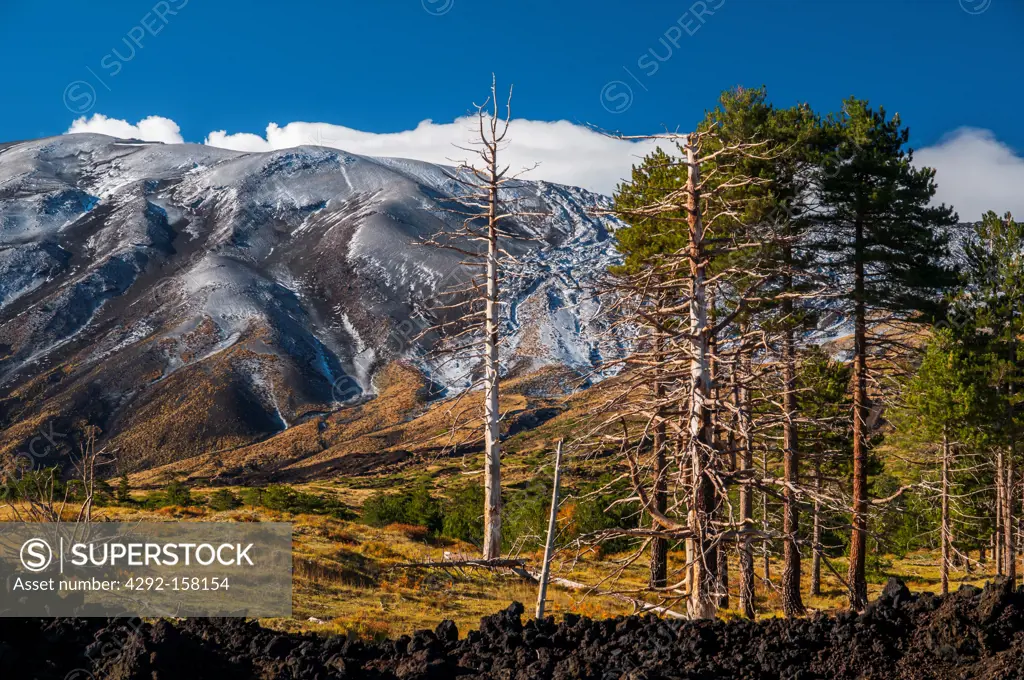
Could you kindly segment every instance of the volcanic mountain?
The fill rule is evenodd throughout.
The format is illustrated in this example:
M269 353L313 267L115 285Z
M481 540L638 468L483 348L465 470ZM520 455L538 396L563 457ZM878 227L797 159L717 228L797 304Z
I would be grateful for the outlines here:
M445 291L467 284L474 272L458 252L422 245L425 237L461 226L459 197L467 192L448 168L410 160L369 157L313 146L263 153L243 153L199 145L169 145L80 134L0 145L0 452L45 457L54 442L82 422L100 427L104 444L117 450L122 469L137 470L267 443L297 427L323 432L326 420L376 400L399 373L437 397L466 389L474 370L473 358L442 362L432 351L439 339L430 329L446 311L436 303ZM613 219L595 214L608 199L581 189L542 182L521 181L509 186L505 198L535 216L518 219L513 228L523 237L504 244L518 259L506 279L504 362L512 379L555 365L587 376L621 348L605 329L593 293L594 277L616 259Z

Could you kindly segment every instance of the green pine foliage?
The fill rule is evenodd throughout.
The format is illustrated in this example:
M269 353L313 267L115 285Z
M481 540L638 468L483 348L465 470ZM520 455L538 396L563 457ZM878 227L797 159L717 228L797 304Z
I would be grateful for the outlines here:
M990 210L976 227L964 248L967 265L963 269L963 293L959 296L955 319L961 320L970 334L968 341L973 351L985 357L987 378L991 389L987 396L986 412L990 415L985 430L994 438L993 445L1009 446L1017 441L1022 425L1024 390L1024 312L1024 223L1014 221L1010 214L1000 217Z
M868 310L923 316L931 322L942 317L944 294L956 284L956 275L949 265L949 230L957 224L958 217L951 207L931 205L936 191L935 172L929 168L917 168L913 163L913 153L909 146L909 128L903 127L899 115L889 116L884 108L872 109L867 101L851 98L845 101L842 113L828 117L825 132L832 150L817 170L820 232L820 247L829 255L829 268L850 301L862 301ZM859 267L864 271L864 290L859 292L849 279Z

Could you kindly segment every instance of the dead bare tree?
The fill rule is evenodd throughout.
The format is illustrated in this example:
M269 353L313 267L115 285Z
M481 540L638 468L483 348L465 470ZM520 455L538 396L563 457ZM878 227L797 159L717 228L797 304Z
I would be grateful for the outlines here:
M68 521L68 509L80 498L78 510L71 522L77 524L92 523L96 496L97 469L112 463L112 454L104 448L97 448L99 429L89 425L83 427L77 453L69 453L72 458L72 475L64 480L57 465L35 470L30 460L24 457L7 458L0 467L0 479L7 494L5 505L18 522L40 522L57 524Z
M728 144L715 137L714 129L663 137L677 145L678 156L661 160L676 165L685 177L677 189L666 189L664 195L620 213L626 220L677 220L683 243L676 249L651 258L649 268L622 276L616 291L620 298L619 310L629 322L643 328L637 350L623 362L626 371L621 390L609 400L598 429L604 428L607 436L617 436L630 468L635 497L655 523L647 533L650 539L683 540L689 556L677 583L663 587L668 592L686 592L687 608L691 618L713 618L723 594L718 552L754 530L741 513L738 519L728 499L727 487L754 483L748 467L741 472L728 462L736 457L736 442L749 441L751 434L732 424L739 409L730 406L724 377L737 362L739 348L749 347L748 338L741 337L736 321L756 301L772 275L769 263L756 255L771 237L763 228L756 234L741 223L746 198L735 189L756 185L760 180L734 172L739 158L767 153L764 143L746 141ZM676 448L657 445L647 452L645 442L661 442L660 428L667 428L664 436L676 441ZM660 481L670 476L671 486L665 497L673 500L662 510ZM608 435L608 426L621 423L622 433ZM630 421L636 425L637 437L631 437ZM665 451L675 451L665 464Z
M492 79L490 97L476 108L477 127L471 147L459 147L476 155L473 160L463 161L447 176L460 188L455 197L459 207L452 211L463 219L460 229L438 232L421 243L455 251L464 257L462 264L475 272L469 284L442 292L453 302L435 307L437 311L460 310L451 319L431 328L446 337L441 351L449 351L453 356L479 358L483 368L464 395L479 387L483 389L482 429L485 458L483 480L485 492L483 557L496 560L501 554L502 535L500 378L502 373L499 350L501 340L502 312L501 282L514 257L503 244L510 240L527 240L533 238L521 230L514 230L515 219L544 215L518 209L509 189L518 179L500 159L506 144L511 121L511 87L503 113L497 97L497 82Z

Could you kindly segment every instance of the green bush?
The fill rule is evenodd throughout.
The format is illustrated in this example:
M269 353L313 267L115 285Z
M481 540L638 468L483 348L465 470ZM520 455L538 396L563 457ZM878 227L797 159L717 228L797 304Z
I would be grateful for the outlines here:
M364 502L361 515L364 522L372 526L381 527L396 523L408 524L426 527L431 534L437 534L442 530L444 513L440 502L431 495L427 485L421 485L410 491L406 491L395 494L376 493Z
M68 488L68 484L60 479L60 470L57 466L36 470L20 468L13 474L0 478L0 502L36 499L41 500L51 495L55 498L62 498L65 493L71 494L73 490Z
M237 496L229 490L225 489L221 489L211 494L207 501L207 505L212 509L216 511L225 511L234 509L240 506L241 502Z
M350 519L352 515L351 511L342 503L332 498L301 492L285 485L273 485L263 488L250 488L242 489L239 494L241 502L248 506L255 507L262 507L272 510L300 514L313 514L330 515L339 519Z
M441 534L446 537L463 541L476 546L483 546L483 512L485 493L481 484L469 484L455 490L451 498L444 504Z
M543 547L545 543L550 512L551 496L551 481L546 480L534 482L523 489L506 491L504 495L502 525L502 548L505 552L515 548L532 550Z
M608 529L629 529L638 527L639 519L635 506L620 504L609 507L616 497L609 495L583 497L576 503L573 513L572 533L573 538ZM629 548L632 540L628 537L618 537L603 542L601 548L604 552L611 553L621 552Z
M144 505L148 508L153 509L165 507L176 506L186 507L197 504L187 486L183 483L179 481L172 481L161 491L151 493L145 498Z

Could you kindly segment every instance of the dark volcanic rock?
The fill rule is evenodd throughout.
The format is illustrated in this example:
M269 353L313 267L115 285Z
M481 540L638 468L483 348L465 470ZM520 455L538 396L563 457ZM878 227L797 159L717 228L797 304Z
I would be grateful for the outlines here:
M643 616L597 621L570 615L557 625L552 619L522 621L523 607L518 603L481 621L481 627L460 641L455 623L445 620L433 631L424 630L392 642L366 642L351 638L278 633L239 619L199 619L151 624L119 619L0 620L0 678L63 680L72 677L122 680L215 679L327 680L337 678L409 679L494 678L513 680L557 680L630 678L634 680L728 678L742 679L891 678L897 679L1024 678L1024 596L1002 580L982 590L966 587L948 597L914 596L895 578L866 612L792 620L678 622Z

